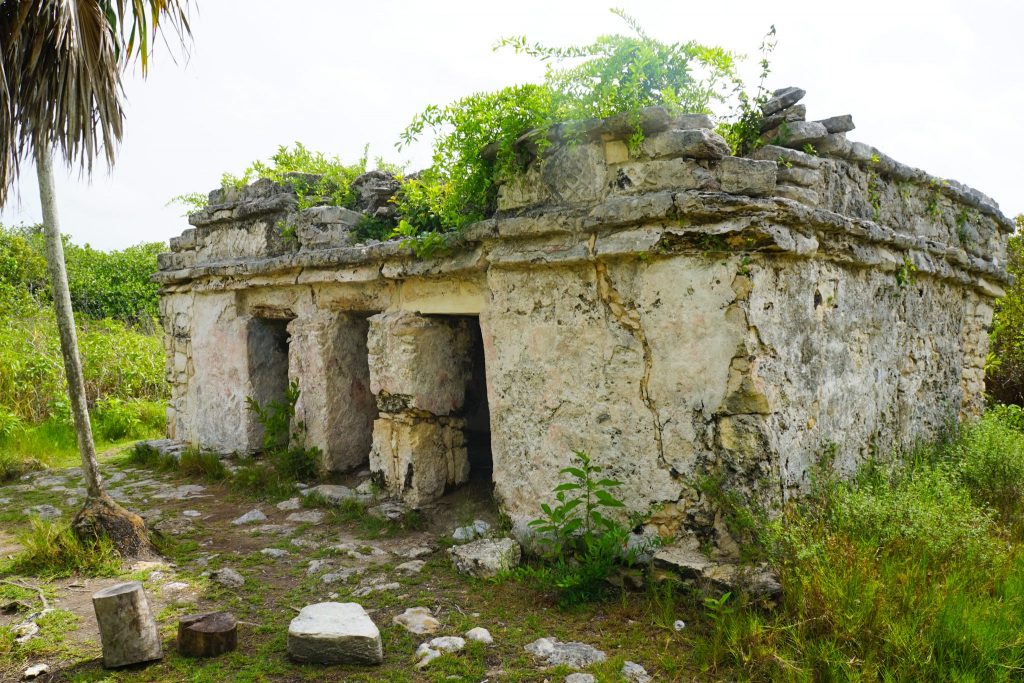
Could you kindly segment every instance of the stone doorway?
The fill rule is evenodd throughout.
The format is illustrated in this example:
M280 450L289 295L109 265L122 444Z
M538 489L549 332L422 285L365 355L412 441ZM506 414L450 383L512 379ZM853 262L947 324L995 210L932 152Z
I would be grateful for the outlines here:
M374 424L370 468L392 494L415 506L430 502L469 480L474 465L477 475L490 479L491 466L489 409L487 399L483 342L478 317L462 315L427 315L406 311L393 311L371 316L368 342L371 388L380 412Z
M286 399L286 394L289 384L289 350L290 334L288 330L289 318L265 318L255 317L249 323L247 334L247 347L249 374L251 385L251 398L263 407L273 402L283 403ZM265 432L263 426L254 419L249 421L249 446L252 451L262 448ZM288 435L282 435L285 440Z
M478 316L466 316L465 323L470 337L469 346L469 354L471 365L465 400L462 413L466 421L465 432L470 481L476 485L491 487L492 482L493 468L491 444L490 413L487 394L486 366L483 339Z

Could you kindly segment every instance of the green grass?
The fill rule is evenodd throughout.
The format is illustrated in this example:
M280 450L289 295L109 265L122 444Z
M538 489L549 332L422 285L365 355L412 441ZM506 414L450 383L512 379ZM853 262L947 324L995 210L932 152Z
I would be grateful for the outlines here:
M780 574L785 591L779 609L766 612L736 595L705 616L710 622L692 640L695 664L714 676L738 672L755 680L877 680L1000 681L1020 680L1024 672L1024 558L1019 520L1024 498L1024 436L994 410L949 443L939 443L909 455L903 466L869 464L852 483L822 475L811 496L790 506L771 522L762 517L754 535Z
M121 560L112 543L106 537L93 542L82 542L75 536L68 522L51 522L32 518L30 527L16 535L22 550L10 559L0 563L0 575L18 574L52 578L79 574L93 576L113 576L121 572Z
M78 465L80 460L74 428L69 420L49 418L37 424L24 425L0 439L0 483L14 478L26 472L47 467L72 467ZM91 416L97 450L102 451L139 439L156 438L163 435L166 404L162 401L139 401L123 401L116 411L109 406L106 411L94 410Z

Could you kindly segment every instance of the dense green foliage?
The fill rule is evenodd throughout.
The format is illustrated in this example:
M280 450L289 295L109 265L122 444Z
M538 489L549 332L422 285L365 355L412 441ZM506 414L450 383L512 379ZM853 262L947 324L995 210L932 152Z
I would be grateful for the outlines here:
M420 232L456 230L493 212L499 183L510 180L526 160L515 143L525 132L534 131L532 138L541 153L546 148L548 131L557 123L635 113L647 106L662 106L674 112L709 112L712 103L723 103L743 89L736 70L737 55L723 49L690 42L665 43L649 36L634 20L619 10L613 10L630 27L630 35L605 35L584 46L554 47L529 43L524 35L501 39L496 48L509 48L549 63L543 84L512 86L495 92L474 94L441 108L433 104L416 117L401 135L401 145L409 145L428 130L436 134L432 167L420 177L413 213L399 201L403 216ZM638 120L632 143L635 147L643 139Z
M119 250L104 252L85 245L75 245L64 235L64 250L73 307L76 313L95 318L114 318L123 322L148 326L158 314L158 287L150 278L156 270L157 254L165 250L164 243L145 243ZM44 240L40 226L7 227L0 225L0 298L0 315L31 313L36 304L48 304L52 301L46 268Z
M1015 217L1017 231L1009 240L1007 248L1007 270L1016 280L1008 287L1005 295L997 301L990 339L990 352L987 364L987 390L998 401L1009 403L1024 404L1024 214Z
M160 243L145 244L118 251L104 252L65 241L66 260L85 376L87 397L93 417L95 435L102 444L159 432L164 421L162 400L165 395L163 348L153 319L157 312L157 287L149 278L156 269L156 254L164 248ZM46 461L57 455L74 453L76 444L73 432L57 329L48 282L42 233L36 228L0 228L0 479L38 461Z
M1024 562L1020 518L1024 505L1024 437L1021 410L1012 407L993 410L953 440L911 454L904 465L868 465L853 482L843 482L822 472L810 497L793 504L771 522L754 514L753 538L780 572L784 593L779 609L767 613L737 598L716 608L716 628L695 641L696 653L710 672L737 671L758 680L1018 680L1024 658Z

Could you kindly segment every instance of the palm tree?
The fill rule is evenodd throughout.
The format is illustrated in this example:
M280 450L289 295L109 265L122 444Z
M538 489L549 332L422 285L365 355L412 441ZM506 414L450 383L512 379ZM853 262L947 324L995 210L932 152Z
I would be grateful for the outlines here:
M51 157L55 149L66 162L91 173L93 162L101 153L111 165L121 138L124 115L121 71L138 58L145 76L154 36L168 26L182 46L192 37L187 15L190 0L0 0L0 206L4 205L23 159L34 154L38 174L49 270L72 411L88 494L72 525L80 538L109 537L124 556L134 556L150 548L144 520L122 508L103 490L89 418L56 207Z

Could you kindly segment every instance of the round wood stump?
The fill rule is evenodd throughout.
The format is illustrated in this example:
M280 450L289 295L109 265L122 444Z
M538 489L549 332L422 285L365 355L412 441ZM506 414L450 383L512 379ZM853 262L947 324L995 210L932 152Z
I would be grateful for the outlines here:
M157 626L149 607L143 586L140 582L126 582L109 587L93 594L92 599L101 637L104 667L115 668L162 658L161 640Z
M177 641L179 653L185 656L204 657L216 656L237 649L237 620L232 614L225 612L214 612L180 617Z

